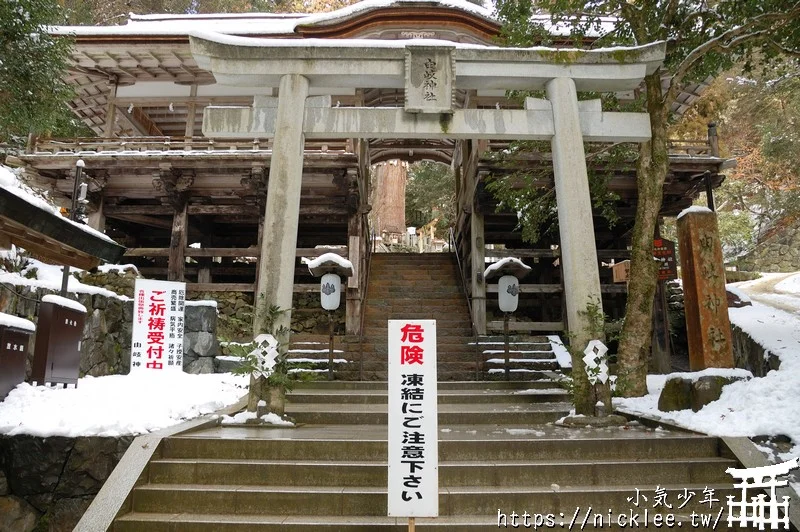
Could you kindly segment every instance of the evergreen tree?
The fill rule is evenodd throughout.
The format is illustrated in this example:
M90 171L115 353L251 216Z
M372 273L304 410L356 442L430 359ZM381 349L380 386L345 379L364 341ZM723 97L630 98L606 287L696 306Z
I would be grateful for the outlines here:
M37 135L51 130L64 121L67 100L72 92L63 79L70 47L69 39L52 37L47 31L49 25L63 22L62 10L54 0L3 0L0 4L0 140L21 144L29 134Z
M800 3L795 0L720 0L710 3L703 0L609 0L588 3L583 0L541 0L534 4L532 0L498 0L496 7L498 16L503 23L506 42L519 46L553 44L552 25L565 29L576 46L642 45L659 41L667 41L666 58L662 67L644 79L646 96L644 107L650 117L652 140L640 145L637 163L638 202L632 241L631 277L625 322L621 334L618 356L619 371L617 389L623 396L638 396L647 393L646 378L650 346L653 303L657 279L652 244L663 194L663 185L668 172L667 128L671 119L670 108L686 83L705 79L740 60L747 61L756 50L767 62L781 52L797 57L800 40ZM575 402L579 413L591 411L591 406Z

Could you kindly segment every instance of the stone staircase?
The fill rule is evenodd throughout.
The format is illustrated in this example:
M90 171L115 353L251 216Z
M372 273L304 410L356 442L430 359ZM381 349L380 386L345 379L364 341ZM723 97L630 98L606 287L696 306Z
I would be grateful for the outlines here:
M445 253L412 254L406 253L381 253L372 255L368 294L365 308L364 337L360 343L340 337L335 338L334 371L338 380L386 380L387 356L387 320L392 319L435 319L437 323L438 373L441 381L451 381L505 378L503 336L474 337L470 317L454 255ZM512 337L510 352L512 378L526 380L542 377L541 371L555 371L559 369L547 336L532 337ZM289 358L304 362L308 371L327 372L328 336L302 334L293 336Z
M568 428L551 423L568 412L567 394L548 380L439 383L440 518L416 520L417 530L460 531L497 529L503 518L511 527L511 515L551 513L556 525L574 520L577 529L589 511L588 529L602 516L604 527L619 531L619 525L608 526L608 515L639 513L639 523L654 524L654 489L663 487L672 510L687 529L691 511L714 519L733 487L724 471L736 462L726 457L720 439L687 433L648 429L638 424L606 428ZM292 429L251 426L217 426L164 439L129 499L130 512L118 517L111 528L117 532L246 531L406 531L406 520L386 517L387 450L385 416L387 397L386 382L320 381L300 384L292 393L287 409L302 425ZM714 489L715 505L701 504L704 489ZM696 494L680 509L684 489ZM634 505L638 487L644 496Z
M387 360L387 319L435 319L437 323L438 374L440 380L475 380L476 353L472 326L465 297L460 284L458 268L453 254L441 253L419 254L395 253L372 254L364 324L364 337L362 345L364 379L386 380Z

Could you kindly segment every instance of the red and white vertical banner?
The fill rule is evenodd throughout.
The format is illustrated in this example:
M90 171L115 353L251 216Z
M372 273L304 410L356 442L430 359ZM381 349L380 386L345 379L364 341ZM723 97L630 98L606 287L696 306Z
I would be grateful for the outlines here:
M438 517L438 480L437 359L436 320L388 320L388 327L388 454L388 515L394 517Z
M131 350L131 373L141 371L183 371L183 352L184 318L186 284L182 282L173 282L137 279L135 285L134 309Z

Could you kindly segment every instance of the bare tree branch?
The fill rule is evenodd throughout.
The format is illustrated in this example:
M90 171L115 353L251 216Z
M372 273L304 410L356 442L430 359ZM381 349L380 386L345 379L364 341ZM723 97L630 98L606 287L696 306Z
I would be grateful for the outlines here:
M770 38L767 42L769 46L775 49L779 52L793 58L800 58L800 50L796 49L791 49L786 47L771 39Z
M678 67L671 79L668 87L663 96L663 104L675 97L678 87L687 73L708 53L712 51L719 51L730 50L746 42L762 38L769 32L773 32L777 27L781 27L787 24L796 17L800 15L800 1L789 10L782 13L770 12L759 15L717 36L706 41L691 51ZM768 28L764 27L771 23L779 23ZM759 30L751 31L755 27Z

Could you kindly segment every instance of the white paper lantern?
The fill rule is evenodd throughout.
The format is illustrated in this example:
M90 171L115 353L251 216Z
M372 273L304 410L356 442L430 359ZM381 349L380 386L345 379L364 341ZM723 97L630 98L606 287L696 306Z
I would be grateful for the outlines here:
M498 282L498 291L499 307L502 312L513 312L518 308L519 280L514 275L503 275Z
M340 304L341 284L341 280L339 274L329 273L322 276L320 288L321 294L321 303L324 310L334 310L338 309Z

